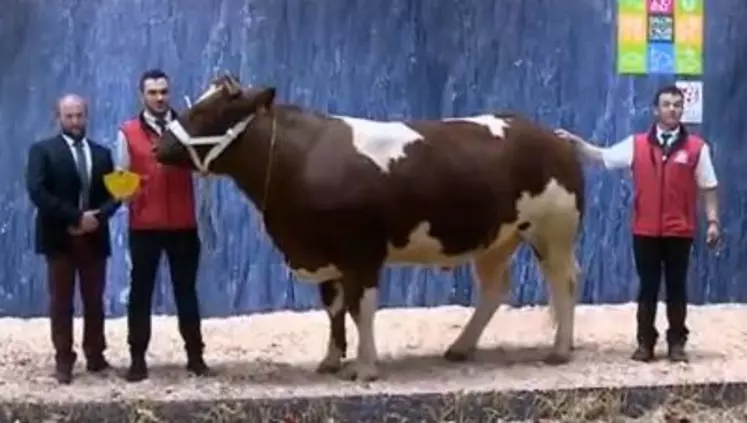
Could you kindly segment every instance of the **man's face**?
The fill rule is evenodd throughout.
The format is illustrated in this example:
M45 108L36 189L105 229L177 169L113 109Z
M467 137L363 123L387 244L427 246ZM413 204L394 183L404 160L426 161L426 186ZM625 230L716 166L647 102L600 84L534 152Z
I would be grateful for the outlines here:
M684 106L684 101L683 97L677 94L667 93L663 93L659 98L657 107L655 109L655 114L661 124L669 128L674 128L679 125L682 117Z
M167 78L159 78L157 79L146 79L143 84L142 100L145 107L155 114L164 114L170 109L169 100L169 84Z
M73 99L61 101L59 105L59 114L60 124L63 130L73 135L79 136L85 134L86 124L86 107L83 102Z

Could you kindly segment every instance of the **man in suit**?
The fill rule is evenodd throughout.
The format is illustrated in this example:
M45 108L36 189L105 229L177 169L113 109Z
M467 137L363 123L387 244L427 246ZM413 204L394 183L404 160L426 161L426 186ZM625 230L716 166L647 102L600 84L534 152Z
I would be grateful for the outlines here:
M103 175L113 171L113 162L110 150L86 137L87 104L83 98L74 94L67 94L58 101L56 111L62 131L57 135L34 143L29 150L26 172L27 191L37 210L35 225L35 250L46 257L48 288L50 299L51 338L55 351L55 377L60 383L69 384L72 380L72 372L77 356L73 349L73 323L75 276L79 278L84 320L83 348L88 372L100 372L110 367L103 354L105 347L103 298L107 261L111 249L108 221L119 206L103 184Z
M203 340L201 332L201 319L196 289L196 281L200 251L200 242L197 229L193 183L190 171L159 164L154 157L154 140L160 137L167 123L177 117L169 102L169 78L162 70L152 69L143 73L139 81L143 110L120 126L117 139L117 167L135 172L141 176L141 188L129 201L129 242L132 265L128 313L128 340L132 362L126 376L127 381L136 382L149 377L145 356L151 334L151 308L157 270L161 256L165 252L169 264L173 291L177 308L179 330L183 339L187 357L187 370L199 377L212 374L203 359Z

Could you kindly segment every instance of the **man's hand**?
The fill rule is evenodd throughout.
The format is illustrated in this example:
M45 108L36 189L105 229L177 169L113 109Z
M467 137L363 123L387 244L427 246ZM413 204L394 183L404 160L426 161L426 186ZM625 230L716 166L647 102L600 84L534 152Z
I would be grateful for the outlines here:
M718 222L712 221L708 223L706 235L706 240L707 246L711 248L715 247L718 243L720 239L720 232Z
M74 236L78 236L84 234L83 230L78 227L74 226L70 226L69 228L68 226L68 233Z
M555 135L562 139L569 141L570 141L575 144L578 144L583 143L583 139L577 135L574 134L564 129L560 128L559 128L554 131Z
M84 233L91 232L97 229L99 224L98 220L96 216L99 212L98 210L89 210L84 212L82 217L78 226L79 230L80 228Z
M99 210L91 210L84 212L77 226L72 226L68 227L68 233L75 236L81 235L86 233L91 232L97 229L99 224L98 220L96 216L99 212Z

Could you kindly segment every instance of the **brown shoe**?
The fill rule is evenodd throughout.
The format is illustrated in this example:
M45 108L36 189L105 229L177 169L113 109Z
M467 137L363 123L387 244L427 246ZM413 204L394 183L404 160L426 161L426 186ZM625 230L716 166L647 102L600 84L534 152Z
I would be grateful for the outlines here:
M669 346L668 357L669 361L674 362L680 362L685 363L689 362L689 357L685 350L684 345L680 344L674 344Z
M654 348L642 345L639 345L637 349L634 352L631 357L632 360L642 362L650 362L654 360Z

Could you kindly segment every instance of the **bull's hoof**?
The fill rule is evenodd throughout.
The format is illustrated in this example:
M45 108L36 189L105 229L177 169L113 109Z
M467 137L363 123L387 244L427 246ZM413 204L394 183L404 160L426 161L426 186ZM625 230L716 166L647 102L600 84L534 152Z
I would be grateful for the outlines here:
M317 366L316 371L317 374L334 374L339 372L342 368L342 361L327 361L323 361Z
M544 363L548 365L555 366L566 364L571 361L571 356L570 352L566 353L562 353L553 351L549 354L543 359Z
M354 361L342 369L339 374L340 378L344 380L363 382L370 382L378 380L379 378L377 366L372 364L364 364Z
M463 362L467 361L471 359L475 349L471 349L466 351L457 350L459 349L450 348L444 353L444 357L447 361L454 362Z

